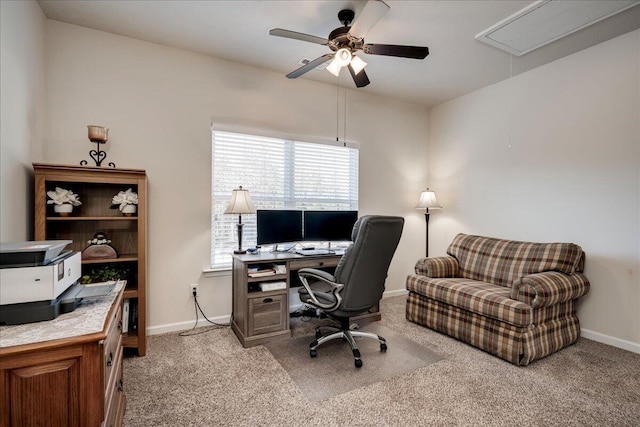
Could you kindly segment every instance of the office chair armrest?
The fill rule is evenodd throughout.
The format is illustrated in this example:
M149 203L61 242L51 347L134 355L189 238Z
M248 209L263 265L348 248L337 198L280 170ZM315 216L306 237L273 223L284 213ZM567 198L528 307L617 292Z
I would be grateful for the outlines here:
M324 281L331 284L335 284L336 280L334 276L326 271L310 268L303 268L298 271L299 276L301 275L308 276L315 279Z
M327 312L335 311L341 304L342 298L339 292L345 286L335 282L335 277L326 271L308 268L303 268L298 271L298 275L300 280L307 292L308 292L313 304ZM311 278L328 284L331 286L331 292L337 300L334 303L330 304L320 302L309 284L307 278Z

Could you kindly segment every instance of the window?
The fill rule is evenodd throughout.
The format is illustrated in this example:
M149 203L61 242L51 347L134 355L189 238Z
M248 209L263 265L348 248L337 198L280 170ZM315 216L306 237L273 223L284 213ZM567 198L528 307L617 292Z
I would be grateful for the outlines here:
M212 187L211 268L223 268L231 265L231 253L238 247L237 236L238 216L223 214L233 190L241 185L249 191L256 209L271 209L358 210L358 149L334 145L305 142L212 130ZM242 215L243 229L243 248L254 246L256 242L256 214Z

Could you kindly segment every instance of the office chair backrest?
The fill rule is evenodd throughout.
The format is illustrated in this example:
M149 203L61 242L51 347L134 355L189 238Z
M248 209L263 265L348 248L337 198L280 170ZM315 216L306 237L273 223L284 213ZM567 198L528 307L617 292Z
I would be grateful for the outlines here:
M353 243L348 247L336 268L335 277L337 282L345 285L341 293L343 300L339 311L345 315L351 312L365 311L377 304L382 297L389 266L398 244L402 233L404 218L392 216L363 216L356 221L352 233Z

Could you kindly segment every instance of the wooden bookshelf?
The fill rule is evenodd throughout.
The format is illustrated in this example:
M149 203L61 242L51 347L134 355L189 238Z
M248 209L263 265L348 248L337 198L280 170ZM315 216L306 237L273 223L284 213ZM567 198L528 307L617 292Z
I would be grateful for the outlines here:
M123 346L136 349L139 356L146 355L146 294L147 270L146 266L147 216L147 176L144 170L34 163L35 181L34 198L35 240L65 239L74 241L68 248L81 253L96 232L104 232L111 241L111 246L115 248L118 254L117 258L82 260L82 275L90 275L91 271L106 266L118 266L126 270L130 276L125 278L127 284L124 294L124 299L128 299L137 306L137 321L134 329L123 335ZM54 190L56 186L70 190L78 195L82 205L75 207L70 216L59 216L53 210L52 205L47 204L47 191ZM137 214L133 216L123 216L119 210L110 208L113 196L130 188L138 194L138 203Z

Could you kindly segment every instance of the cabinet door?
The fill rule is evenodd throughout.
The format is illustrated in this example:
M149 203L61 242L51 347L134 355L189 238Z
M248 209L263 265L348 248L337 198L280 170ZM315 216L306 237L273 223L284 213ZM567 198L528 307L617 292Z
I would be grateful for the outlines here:
M266 333L282 331L288 328L287 322L288 318L287 294L264 297L260 296L248 299L249 336L253 336Z
M79 358L75 358L28 367L12 369L5 372L9 384L10 404L10 426L39 426L43 425L68 426L80 426L80 362Z

